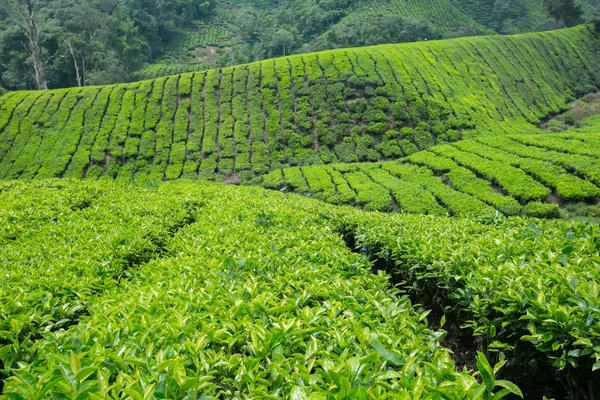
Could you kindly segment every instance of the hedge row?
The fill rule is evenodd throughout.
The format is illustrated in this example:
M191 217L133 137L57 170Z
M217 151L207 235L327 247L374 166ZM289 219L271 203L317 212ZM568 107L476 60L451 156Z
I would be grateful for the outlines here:
M447 324L479 337L479 343L491 352L502 352L511 364L539 371L551 364L557 373L547 372L562 384L572 397L593 398L599 389L600 343L598 297L599 231L596 225L513 218L509 219L499 218L477 220L401 215L366 214L347 210L352 219L339 218L341 229L354 237L357 249L367 256L385 261L397 282L408 282L402 289L419 294L419 299L426 304L442 304L452 317L443 319Z
M578 143L585 147L578 132L559 137L552 135L515 135L480 137L473 140L458 141L450 145L435 146L395 162L340 164L325 166L297 167L274 171L264 176L262 184L266 187L296 191L336 204L349 204L377 210L390 210L408 213L466 215L484 215L492 213L496 210L507 216L526 215L536 217L554 218L559 215L557 204L584 201L597 201L600 197L600 186L595 179L600 175L600 164L596 158L579 154L562 152L536 146L525 146L524 142L543 143L550 139L553 147L573 148ZM298 184L287 180L291 170L303 173L307 181L316 183L302 186L302 190L297 190ZM590 141L600 141L600 134L589 133L583 139ZM349 193L344 185L349 184L356 193Z
M112 182L43 181L0 183L0 266L3 278L0 283L0 384L7 398L220 398L398 398L410 398L417 392L426 397L477 399L484 395L500 399L510 392L520 393L510 382L494 381L495 373L482 354L477 358L478 371L490 379L479 384L473 371L457 372L449 350L440 345L445 333L427 328L427 312L415 310L408 298L389 288L386 274L372 274L370 261L349 249L331 224L332 209L323 209L323 204L299 197L293 199L257 188L244 188L204 183L165 183L151 190Z

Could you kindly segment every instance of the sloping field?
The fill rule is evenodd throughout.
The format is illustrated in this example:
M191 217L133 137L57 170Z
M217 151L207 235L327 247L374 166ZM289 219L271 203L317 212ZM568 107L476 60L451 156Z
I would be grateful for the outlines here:
M587 380L599 365L598 336L598 231L595 227L559 221L450 219L439 217L369 213L257 188L201 183L171 182L147 189L112 182L56 180L0 183L0 270L0 392L11 398L141 398L240 398L253 397L316 398L413 398L416 392L427 398L477 399L513 386L501 381L494 390L494 372L479 361L476 366L486 379L480 384L467 372L457 372L449 351L440 344L446 334L426 327L428 311L414 308L406 295L389 287L386 272L372 273L369 258L393 261L396 267L389 271L395 282L405 281L427 306L429 299L445 302L449 330L465 323L467 336L474 332L518 366L519 356L538 369L549 363ZM348 247L341 235L354 240L355 246ZM440 316L428 317L437 324Z
M558 217L558 206L571 202L597 202L600 198L600 130L598 126L593 133L584 133L591 128L564 134L485 136L434 147L414 154L398 162L341 164L322 166L293 167L274 171L264 176L263 186L306 194L336 204L350 204L372 210L442 215L484 215L498 211L506 215L527 215L537 217Z
M120 85L39 92L14 92L0 97L0 178L99 177L104 176L141 182L191 178L225 179L246 182L256 176L286 166L387 160L410 155L422 149L471 137L537 132L536 124L550 113L557 113L575 96L592 90L600 84L599 42L589 27L582 26L566 30L502 37L483 37L332 51L277 59L241 66Z

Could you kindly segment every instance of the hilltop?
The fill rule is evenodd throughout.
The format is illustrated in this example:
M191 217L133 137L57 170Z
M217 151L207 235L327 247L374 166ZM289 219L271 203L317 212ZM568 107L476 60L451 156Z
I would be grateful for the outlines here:
M218 179L233 182L248 182L272 170L288 166L389 160L401 158L436 145L482 136L533 133L540 132L536 125L549 115L564 110L568 101L598 87L600 80L600 66L597 62L600 43L588 25L572 29L523 35L464 38L451 40L337 50L270 60L234 67L180 75L128 84L33 92L12 92L0 98L0 178L107 177L143 182L190 178Z
M558 25L548 14L543 5L543 0L492 1L448 0L367 0L349 2L337 1L267 1L255 2L223 0L216 2L212 14L195 22L181 39L172 45L167 55L139 71L138 77L144 79L262 60L278 56L342 48L479 35L510 34L556 29ZM598 11L598 5L592 1L579 0L578 4L583 10L582 22L589 22Z
M183 73L244 64L294 54L304 54L326 50L435 40L478 35L513 34L562 28L593 22L600 13L597 0L567 0L581 5L583 9L573 8L571 12L547 11L543 0L336 0L110 0L30 0L31 7L26 7L27 1L5 0L0 7L0 85L10 90L49 89L122 83Z
M500 10L494 7L494 1L434 0L423 1L411 0L365 0L357 2L308 2L290 1L286 2L264 1L259 2L222 0L216 2L211 14L195 22L181 39L174 43L166 56L142 69L137 75L141 78L154 78L173 74L227 66L294 53L303 53L337 48L438 39L443 38L501 33L520 33L538 30L546 24L546 29L553 29L553 24L543 8L542 0L531 0L523 2L522 6Z

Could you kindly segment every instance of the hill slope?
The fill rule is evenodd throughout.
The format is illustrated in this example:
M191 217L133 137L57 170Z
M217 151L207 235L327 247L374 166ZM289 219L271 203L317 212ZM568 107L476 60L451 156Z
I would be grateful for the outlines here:
M483 136L446 145L440 145L414 154L398 162L343 164L297 167L274 171L264 176L263 186L306 194L336 204L347 204L361 206L369 210L394 211L423 214L464 216L489 214L497 210L506 215L527 215L537 217L558 217L558 205L583 201L597 203L600 198L600 151L596 148L600 140L600 128L591 133L580 132L557 135L529 135Z
M297 1L280 2L268 1L257 2L221 0L217 2L213 13L190 28L189 35L174 46L167 56L139 72L140 77L146 79L184 72L197 71L211 67L231 66L240 60L255 61L279 55L285 55L281 46L271 46L273 39L283 30L289 32L287 55L292 51L296 53L337 48L423 40L499 33L522 33L536 30L549 20L541 0L529 0L524 2L521 8L494 10L494 1L448 0L365 0L358 2L331 2L317 1L302 5ZM418 33L406 35L399 32L405 24L419 24ZM386 21L395 27L382 36L381 31ZM311 29L305 30L306 21L310 21ZM319 14L332 13L328 17L320 18ZM553 29L550 22L545 29ZM259 28L247 25L260 24ZM373 31L373 25L379 26Z
M548 114L559 112L573 96L595 89L600 82L600 66L597 62L600 43L586 25L567 30L503 37L485 37L341 50L270 60L242 66L121 85L38 92L12 92L0 98L0 178L89 177L107 176L140 181L185 178L228 178L246 180L284 166L395 159L432 146L475 136L537 132L535 125Z

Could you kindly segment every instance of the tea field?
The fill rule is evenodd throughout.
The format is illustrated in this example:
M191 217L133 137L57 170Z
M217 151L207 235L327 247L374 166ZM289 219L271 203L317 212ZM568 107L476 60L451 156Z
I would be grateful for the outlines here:
M407 398L416 393L474 398L493 391L466 372L456 372L449 351L439 344L445 333L427 328L426 313L414 311L409 300L388 287L386 273L373 275L367 259L350 251L334 228L335 209L323 209L321 204L301 197L293 198L256 188L241 188L205 183L175 183L144 189L107 182L56 180L0 183L0 219L3 227L0 251L3 278L0 284L0 368L5 398L135 398L240 398L251 397L370 398ZM498 380L493 392L517 391L509 383ZM493 375L489 366L480 363L483 373Z
M45 399L502 399L594 399L600 397L600 229L598 223L570 220L578 207L600 212L600 115L595 101L600 84L600 39L591 24L568 29L508 36L491 36L325 51L111 86L6 93L0 102L0 400ZM456 9L474 2L453 0ZM209 41L227 39L217 36L193 39Z
M592 380L592 370L599 368L598 333L592 328L600 323L597 302L599 234L597 227L572 223L521 219L449 219L445 217L378 214L327 205L314 200L251 187L237 187L205 182L173 182L146 189L109 181L40 180L0 182L0 220L3 227L0 250L3 279L0 284L0 363L4 398L172 398L235 398L258 397L335 398L485 398L495 391L497 398L519 390L490 367L481 353L473 370L457 370L449 350L443 346L446 331L427 327L428 311L414 307L400 287L389 287L390 279L401 275L425 298L445 292L453 324L464 322L467 329L485 339L493 351L502 351L511 363L516 353ZM395 268L372 273L370 258L393 259Z
M252 182L265 173L288 166L394 160L434 146L477 136L522 134L539 132L536 125L549 114L560 112L574 97L594 90L600 83L600 65L597 61L600 45L589 25L566 30L511 36L483 37L330 51L270 60L252 64L120 85L66 89L41 92L12 92L0 98L0 179L70 177L109 177L127 181L146 182L190 178Z
M596 203L600 196L600 126L596 126L591 133L583 133L590 128L562 134L483 136L443 145L435 146L397 161L378 163L337 164L294 167L273 171L263 177L263 185L268 188L299 192L335 204L346 204L360 206L368 210L393 211L422 214L464 216L472 215L481 216L497 211L507 216L524 215L542 218L556 218L560 216L559 207L567 203L581 202Z

